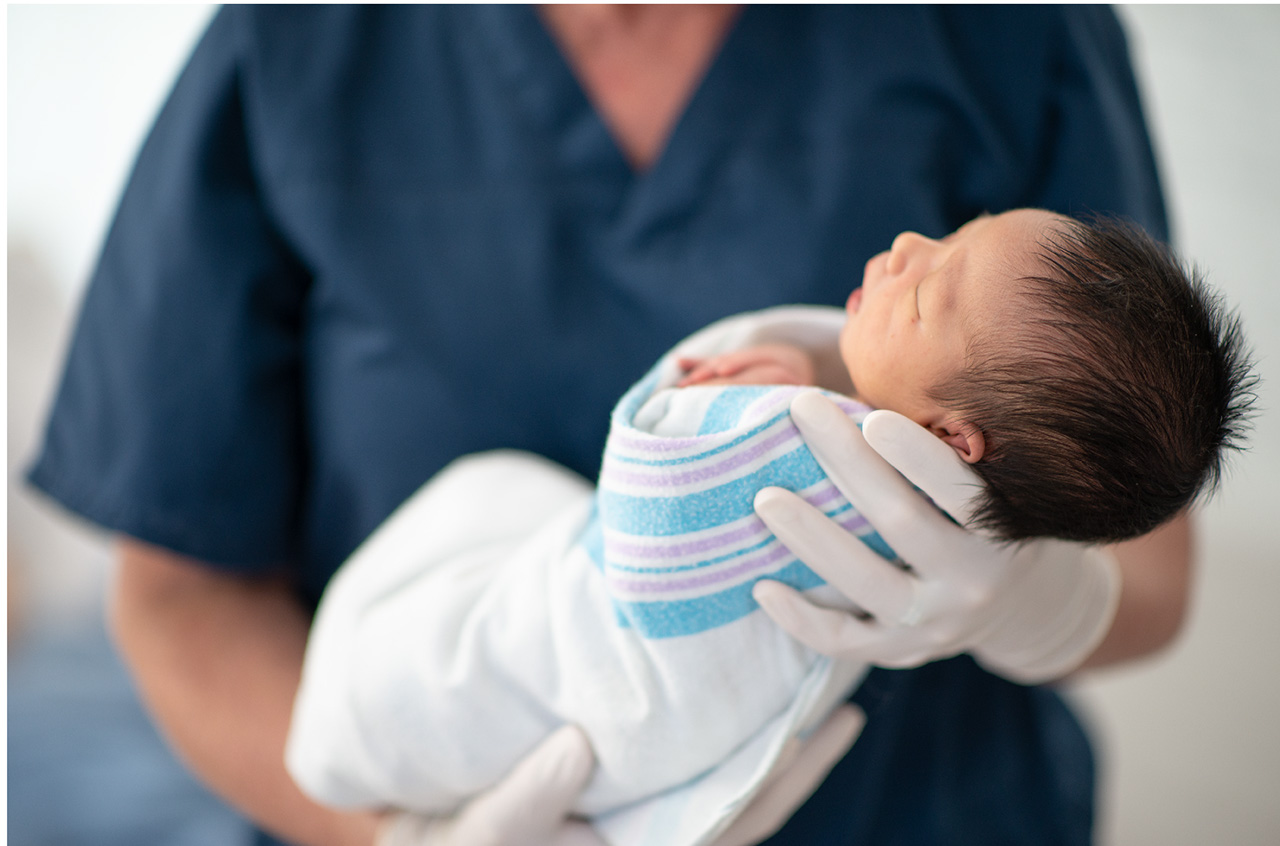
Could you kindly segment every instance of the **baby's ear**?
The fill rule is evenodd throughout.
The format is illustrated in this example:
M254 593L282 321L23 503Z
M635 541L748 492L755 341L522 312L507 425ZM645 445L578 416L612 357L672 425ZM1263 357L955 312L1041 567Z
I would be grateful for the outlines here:
M947 421L939 426L933 427L935 432L948 444L953 447L964 461L971 464L981 460L985 450L985 439L981 431L975 426L965 421Z

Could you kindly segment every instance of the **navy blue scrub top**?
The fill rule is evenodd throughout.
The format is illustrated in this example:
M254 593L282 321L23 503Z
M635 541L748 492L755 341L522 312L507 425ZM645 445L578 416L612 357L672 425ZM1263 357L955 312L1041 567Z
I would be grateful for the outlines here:
M72 509L107 527L239 573L286 570L312 603L342 560L400 502L454 456L500 446L536 451L593 478L613 402L673 342L722 315L791 302L841 304L860 279L863 263L905 228L941 236L979 213L1023 206L1127 213L1161 238L1167 235L1160 190L1121 31L1106 7L747 7L652 168L639 174L628 165L531 7L231 7L216 16L141 152L87 295L33 482ZM872 719L852 752L776 843L1087 843L1092 819L1092 759L1083 732L1055 694L994 679L964 657L905 672L876 671L858 694Z

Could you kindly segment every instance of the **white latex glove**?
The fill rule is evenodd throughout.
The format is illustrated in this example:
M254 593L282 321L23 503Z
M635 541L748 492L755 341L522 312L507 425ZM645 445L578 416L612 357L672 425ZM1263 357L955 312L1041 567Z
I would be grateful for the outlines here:
M407 812L391 812L379 829L374 846L604 846L604 842L585 821L570 819L571 810L594 770L595 758L585 734L574 725L558 729L512 769L500 782L470 801L451 817L433 817Z
M1108 631L1118 603L1120 584L1118 565L1110 554L1096 547L1049 539L1010 544L962 527L970 521L981 479L940 439L896 412L878 410L866 416L861 429L830 401L816 392L799 395L791 405L792 416L810 449L835 485L911 568L894 567L797 495L779 488L764 488L755 499L756 513L799 559L872 617L816 606L787 586L767 580L756 584L753 594L764 610L787 632L818 652L894 668L912 667L967 651L993 672L1022 683L1039 683L1064 676L1091 654ZM910 479L961 525L954 524L909 485Z
M778 831L823 782L832 769L850 749L865 725L866 716L857 706L846 704L836 709L821 726L803 740L793 739L784 749L777 765L765 784L748 806L714 842L711 846L749 846L763 841Z
M432 817L406 812L391 812L379 829L374 846L606 846L587 822L569 816L594 767L595 759L586 737L577 727L566 726L551 735L494 787L472 800L452 817ZM865 715L853 705L843 705L804 741L794 740L784 750L773 775L744 811L711 846L744 846L760 842L775 833L813 793L854 742L865 723Z

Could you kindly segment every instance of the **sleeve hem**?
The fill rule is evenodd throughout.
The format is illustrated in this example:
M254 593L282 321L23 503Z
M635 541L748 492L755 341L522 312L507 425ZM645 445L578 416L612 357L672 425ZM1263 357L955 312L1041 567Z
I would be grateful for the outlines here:
M163 513L163 508L145 506L139 507L106 503L104 495L91 493L92 486L53 467L47 457L42 457L27 473L27 483L67 511L100 528L164 548L197 561L213 569L248 575L264 574L275 569L288 558L284 555L266 556L227 544L224 539L233 532L215 532L223 538L199 537L191 521ZM201 523L207 528L210 521L202 517Z

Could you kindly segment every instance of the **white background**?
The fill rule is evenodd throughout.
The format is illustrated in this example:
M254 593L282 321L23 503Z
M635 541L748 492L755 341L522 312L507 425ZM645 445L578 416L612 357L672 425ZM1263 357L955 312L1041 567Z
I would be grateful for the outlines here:
M1122 7L1172 210L1177 244L1241 310L1264 378L1251 450L1237 459L1223 491L1203 512L1199 542L1202 559L1188 630L1172 650L1143 664L1093 676L1072 693L1093 730L1103 765L1101 843L1131 846L1280 843L1280 609L1280 414L1280 272L1276 258L1280 229L1280 11L1274 6ZM153 5L138 7L9 6L8 14L9 462L10 608L15 618L68 619L98 600L106 555L101 538L60 518L13 482L29 452L61 349L69 308L80 293L137 144L212 8L204 5Z

